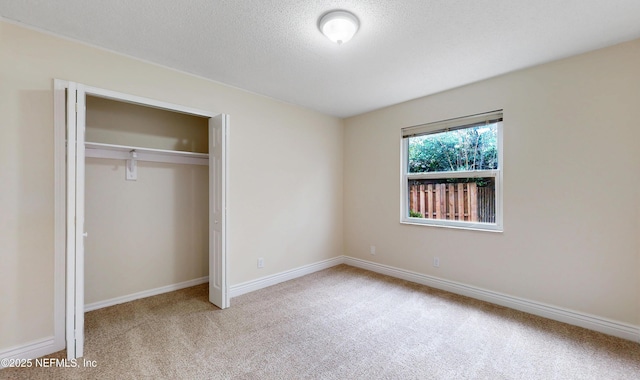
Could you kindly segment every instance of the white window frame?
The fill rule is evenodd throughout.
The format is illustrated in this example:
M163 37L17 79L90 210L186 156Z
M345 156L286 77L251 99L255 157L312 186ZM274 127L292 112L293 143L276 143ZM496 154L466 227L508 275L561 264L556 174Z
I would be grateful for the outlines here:
M479 119L494 117L499 114L502 118L503 111L499 110L486 113L404 128L401 131L401 196L400 223L407 224L454 228L498 232L503 232L503 121L497 122L497 141L498 169L492 170L462 171L415 173L408 173L408 152L410 133L415 132L425 134L440 132L471 124ZM410 180L429 179L470 178L480 178L492 177L495 182L495 223L484 223L453 220L423 218L409 217L409 211L410 204L409 197L409 188L408 184Z

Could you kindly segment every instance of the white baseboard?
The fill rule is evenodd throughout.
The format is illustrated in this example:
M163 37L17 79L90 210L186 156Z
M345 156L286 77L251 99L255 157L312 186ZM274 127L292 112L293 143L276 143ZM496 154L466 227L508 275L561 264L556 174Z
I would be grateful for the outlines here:
M344 256L337 257L254 280L232 286L229 289L229 297L231 298L312 273L344 263ZM208 282L208 276L196 279L114 298L85 305L85 312L91 311L106 307L161 294L197 285ZM1 351L0 356L1 359L10 358L31 359L40 357L65 348L64 344L60 347L55 347L53 337L42 340Z
M428 286L507 307L543 317L600 332L632 341L640 342L640 327L592 315L520 298L460 283L347 256L341 256L232 286L229 290L229 296L234 297L335 266L341 264L345 264ZM56 345L52 336L41 340L0 351L0 359L10 358L33 359L64 349L64 345ZM208 276L108 300L85 305L85 311L89 311L164 293L208 282Z
M340 256L335 258L325 260L290 270L267 276L235 285L230 287L230 297L232 298L277 284L286 281L293 279L322 270L344 263L344 256Z
M56 344L53 336L47 338L4 350L0 352L0 360L9 359L34 359L61 350L65 348L64 343L62 345ZM5 367L4 365L0 364L0 369Z
M85 312L91 311L139 299L157 295L181 289L202 284L209 281L209 276L203 277L179 283L148 290L127 295L114 298L85 305Z
M345 264L428 286L507 307L543 317L611 335L633 341L640 342L640 327L608 319L555 306L533 301L496 292L469 285L422 274L347 256L343 259Z

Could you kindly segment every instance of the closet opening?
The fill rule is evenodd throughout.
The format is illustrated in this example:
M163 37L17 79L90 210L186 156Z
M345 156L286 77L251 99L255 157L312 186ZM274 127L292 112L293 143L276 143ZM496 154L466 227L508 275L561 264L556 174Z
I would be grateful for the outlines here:
M85 240L85 312L174 289L196 285L208 281L209 208L208 203L208 118L86 95L85 163L85 231L89 234Z
M203 283L209 282L209 301L223 309L229 306L226 282L226 152L228 116L83 85L78 83L54 80L56 163L56 261L65 265L56 265L56 336L64 330L68 358L82 357L84 348L84 312Z

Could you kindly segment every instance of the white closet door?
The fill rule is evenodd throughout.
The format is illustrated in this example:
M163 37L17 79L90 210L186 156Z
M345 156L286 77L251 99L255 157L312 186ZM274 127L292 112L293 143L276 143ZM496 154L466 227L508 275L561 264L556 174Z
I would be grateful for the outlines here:
M226 294L226 267L224 251L225 241L226 216L224 200L225 196L225 150L226 115L222 114L209 119L209 184L210 188L209 195L210 222L209 233L209 298L210 302L223 309L229 306Z
M84 236L84 195L85 173L85 150L84 146L85 138L85 94L83 85L70 82L67 92L67 227L67 290L67 312L66 331L67 351L69 359L83 356L84 338Z

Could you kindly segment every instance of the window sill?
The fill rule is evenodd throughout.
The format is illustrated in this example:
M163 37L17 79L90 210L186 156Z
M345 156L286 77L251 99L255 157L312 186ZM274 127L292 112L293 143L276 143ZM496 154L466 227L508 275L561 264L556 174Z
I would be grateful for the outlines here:
M460 225L443 224L429 223L420 222L409 220L401 220L400 224L420 226L429 227L443 228L463 230L478 231L482 232L499 233L503 233L504 231L503 227L495 225L488 227L482 227L475 225L468 226Z

